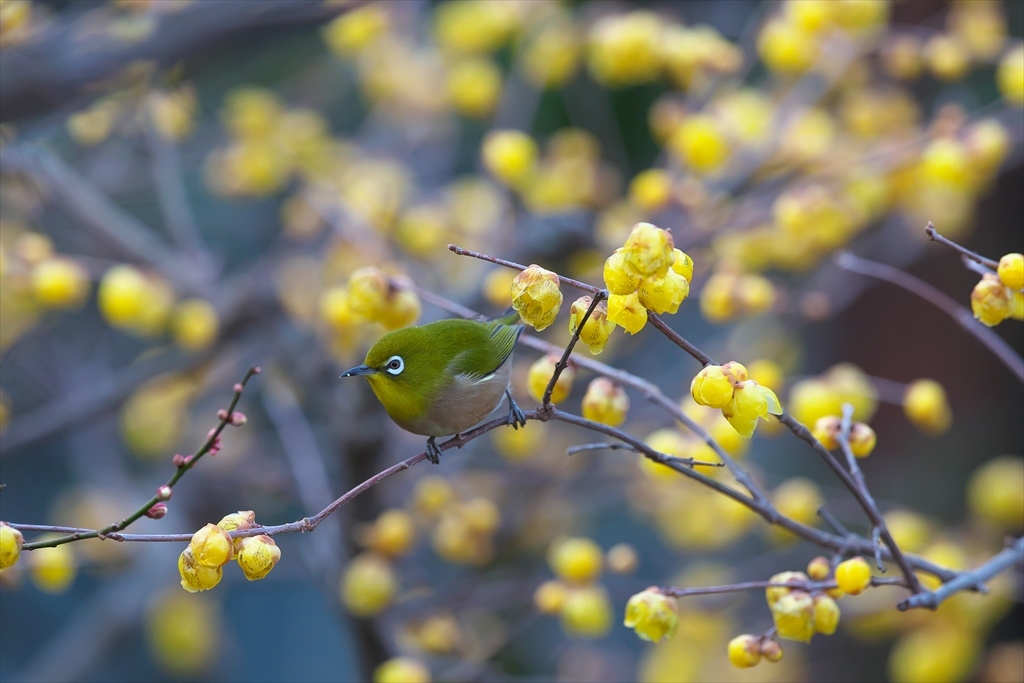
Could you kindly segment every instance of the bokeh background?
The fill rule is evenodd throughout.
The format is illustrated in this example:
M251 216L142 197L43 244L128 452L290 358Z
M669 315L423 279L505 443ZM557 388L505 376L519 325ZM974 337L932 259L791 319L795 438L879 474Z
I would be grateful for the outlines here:
M1021 386L985 348L936 308L893 286L842 271L830 258L840 248L905 269L967 306L979 275L923 235L925 222L992 259L1024 248L1023 4L1019 2L515 2L88 1L2 0L0 7L0 519L99 528L136 509L172 472L171 456L197 448L250 362L263 366L239 405L249 419L177 486L166 517L133 525L140 533L188 533L235 510L253 510L263 525L300 519L423 444L391 424L363 381L337 379L388 326L450 316L427 300L384 321L352 313L347 286L352 272L368 265L487 315L505 309L512 272L448 252L448 242L600 284L602 262L642 219L667 229L696 264L690 297L668 323L719 361L753 363L796 416L812 423L820 404L800 405L795 395L840 362L854 364L817 386L834 405L852 400L878 433L879 447L862 465L870 487L908 549L959 569L977 565L1020 530L1011 502L1024 494ZM362 681L390 657L412 656L437 680L685 681L690 680L1020 680L1024 670L1019 574L1005 575L989 597L968 596L936 614L897 614L888 588L843 600L840 632L806 645L784 641L784 661L743 671L729 667L724 646L732 636L772 626L760 593L682 600L678 635L652 646L620 624L625 601L648 584L694 586L758 579L805 566L817 549L781 536L700 488L639 466L635 453L593 451L566 457L565 448L597 439L564 425L532 423L519 433L503 429L393 478L347 505L310 535L277 536L284 558L266 579L250 584L234 567L210 593L188 594L178 586L178 544L74 543L56 560L35 552L0 575L0 680ZM745 443L711 414L696 413L798 517L811 521L818 500L856 532L866 532L861 512L807 446L767 422ZM547 553L566 536L591 538L603 550L628 543L638 556L586 582L592 600L577 620L538 613L534 590L554 577ZM600 360L637 374L682 400L699 365L649 327L633 337L616 330ZM921 431L900 407L906 382L931 377L944 387L954 418L947 430ZM698 446L641 396L633 395L625 430L689 456ZM1012 514L967 499L975 471L1003 455L996 472ZM515 395L528 408L527 370L538 354L522 348L516 353ZM413 541L388 546L379 519L412 523ZM994 328L1019 353L1024 345L1020 321ZM563 408L575 412L591 378L581 371ZM559 345L569 340L565 313L542 336ZM503 148L492 134L512 129L528 134Z

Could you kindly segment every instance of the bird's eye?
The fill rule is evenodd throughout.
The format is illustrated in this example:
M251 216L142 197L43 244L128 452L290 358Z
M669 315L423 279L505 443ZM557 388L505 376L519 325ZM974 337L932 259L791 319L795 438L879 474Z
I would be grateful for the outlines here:
M385 366L387 373L394 375L399 375L404 369L404 360L399 356L392 356L387 362Z

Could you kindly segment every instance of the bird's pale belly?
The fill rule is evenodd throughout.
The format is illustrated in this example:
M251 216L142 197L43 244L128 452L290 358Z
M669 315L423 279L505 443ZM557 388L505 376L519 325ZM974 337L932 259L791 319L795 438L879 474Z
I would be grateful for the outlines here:
M421 417L410 419L400 419L390 416L402 428L413 433L428 436L445 436L463 432L483 421L499 406L509 385L511 362L507 362L486 381L473 382L457 377L453 379L454 386L443 392L444 396L434 401Z

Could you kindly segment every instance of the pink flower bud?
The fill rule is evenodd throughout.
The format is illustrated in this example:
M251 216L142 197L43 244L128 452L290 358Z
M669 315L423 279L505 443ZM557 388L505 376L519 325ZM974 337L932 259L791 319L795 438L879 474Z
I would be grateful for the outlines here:
M228 421L228 414L226 409L219 409L217 412L217 416L218 420L224 421Z
M151 506L144 515L152 519L161 519L167 514L168 508L165 502L159 502Z
M186 457L180 454L175 454L172 459L172 464L177 468L183 467L186 463Z
M259 374L263 371L262 370L260 366L254 366L252 372L254 375Z
M172 493L172 487L165 485L158 487L156 495L158 500L162 502L170 500Z
M244 388L242 384L240 383L235 383L233 387L233 391L236 393L242 393Z
M239 411L236 411L231 414L230 421L231 425L237 427L241 427L247 423L247 418L245 414Z

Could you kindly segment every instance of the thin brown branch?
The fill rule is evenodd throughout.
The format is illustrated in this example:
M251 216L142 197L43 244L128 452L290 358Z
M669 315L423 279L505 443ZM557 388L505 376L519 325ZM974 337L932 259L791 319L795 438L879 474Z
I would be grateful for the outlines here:
M802 581L796 580L784 582L767 581L751 581L707 587L682 588L673 586L659 588L659 591L666 595L679 598L706 595L724 594L777 587L782 588L790 588L809 592L830 590L837 587L835 580L823 581ZM898 586L905 587L903 580L899 578L872 577L871 586Z
M550 406L553 391L561 374L569 365L569 358L573 349L578 341L583 328L593 312L601 302L607 297L607 293L603 290L594 294L590 305L577 326L557 363L543 395L542 406Z
M963 573L932 591L920 592L905 599L896 605L902 611L917 608L935 609L945 600L960 591L977 589L998 574L1015 565L1024 566L1024 538L1020 538L975 570Z
M925 231L928 237L932 240L952 248L968 259L985 266L994 271L998 268L998 263L962 246L955 242L941 235L935 228L932 222L928 222Z
M1020 381L1024 382L1024 359L1017 355L1009 345L992 330L975 320L971 312L937 289L913 276L891 266L861 258L846 252L838 252L834 261L843 269L892 283L916 295L947 313L951 317L966 331L974 336L1000 360Z
M84 533L75 532L65 536L49 540L25 544L23 550L53 547L67 543L90 538L101 538L120 532L145 515L155 505L168 499L160 496L160 489L172 489L185 473L195 466L201 457L210 451L217 442L224 428L234 420L236 407L249 380L261 371L258 366L250 366L240 383L235 385L233 395L228 408L221 412L217 426L211 431L202 445L190 456L181 459L173 474L164 485L159 488L157 493L130 515L99 530L91 530Z

